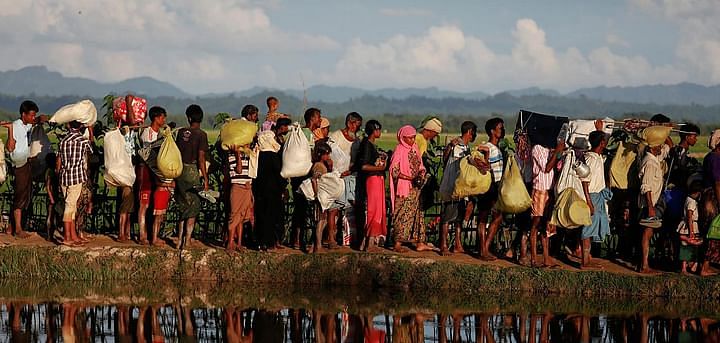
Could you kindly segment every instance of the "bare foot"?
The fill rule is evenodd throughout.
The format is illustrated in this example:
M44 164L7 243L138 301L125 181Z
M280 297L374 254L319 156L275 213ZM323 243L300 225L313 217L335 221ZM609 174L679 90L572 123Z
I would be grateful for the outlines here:
M706 268L702 268L699 274L701 276L713 276L718 274L719 273L711 268L704 269Z
M404 247L399 243L396 243L393 247L393 249L392 250L397 253L407 253L408 251L408 249Z
M454 253L465 253L465 252L462 246L460 245L454 245L452 249Z
M485 253L480 256L480 258L481 260L486 261L493 261L497 260L497 257L489 253Z
M658 273L657 271L649 267L644 267L646 268L641 268L639 271L639 273L644 274L654 274Z
M581 264L580 269L585 270L602 270L603 268L601 265L594 262L589 262L585 264Z
M449 250L445 247L441 247L439 252L440 256L452 256L452 253L448 251Z
M15 234L15 237L21 239L25 239L31 236L31 234L30 234L25 231L20 231Z
M155 239L157 240L153 240L151 244L153 246L165 246L166 244L163 240L159 239Z
M416 251L420 251L418 252L425 251L430 251L434 249L428 245L424 243L419 243L417 244L416 245Z

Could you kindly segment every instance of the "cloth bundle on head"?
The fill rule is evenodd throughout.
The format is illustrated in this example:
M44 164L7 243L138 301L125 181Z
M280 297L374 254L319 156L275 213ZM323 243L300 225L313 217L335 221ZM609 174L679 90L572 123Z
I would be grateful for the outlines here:
M649 147L655 147L661 145L666 141L670 134L672 127L666 126L661 126L651 126L646 128L641 131L638 135L642 140L646 142Z
M317 140L327 138L322 131L323 128L326 128L330 126L330 122L329 121L326 117L322 117L320 127L314 130L313 133L314 139Z
M708 148L711 150L715 150L715 149L720 143L720 129L715 129L711 134L709 138L708 139Z
M264 131L258 134L258 147L261 152L278 152L281 147L275 138L275 133L271 131Z
M435 132L439 134L442 133L442 125L441 121L437 118L430 118L423 126L423 130L427 130Z
M397 167L399 169L399 173L408 176L412 176L411 166L409 159L410 152L413 151L419 160L420 155L416 144L409 145L402 139L405 137L415 137L416 133L416 129L410 125L401 127L397 134L398 144L394 152L393 152L390 164L390 170ZM412 181L408 180L392 178L392 171L390 174L390 185L392 210L394 210L395 206L395 196L406 197L408 196L412 187ZM421 162L418 167L422 171L426 170Z

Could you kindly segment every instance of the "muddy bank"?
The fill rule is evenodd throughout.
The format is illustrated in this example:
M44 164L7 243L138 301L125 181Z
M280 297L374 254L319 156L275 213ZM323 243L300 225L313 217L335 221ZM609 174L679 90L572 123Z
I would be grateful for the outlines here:
M418 294L440 294L449 292L471 296L511 292L541 295L559 294L572 296L633 297L655 297L667 299L699 299L720 303L720 277L704 278L683 276L671 273L652 276L643 276L628 272L557 270L542 270L508 265L479 263L467 258L454 260L428 257L407 257L386 253L371 254L346 251L313 255L294 253L260 253L252 251L228 254L224 250L205 247L180 252L167 248L129 247L104 247L82 248L17 246L0 247L0 278L44 282L70 281L135 282L145 283L164 282L186 284L195 282L228 284L246 288L262 286L269 289L293 286L302 287L336 287L409 291Z

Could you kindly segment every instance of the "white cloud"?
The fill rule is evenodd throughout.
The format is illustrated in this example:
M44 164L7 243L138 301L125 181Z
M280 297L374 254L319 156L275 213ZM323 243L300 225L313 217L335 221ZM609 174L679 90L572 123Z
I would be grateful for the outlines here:
M396 35L380 43L372 44L357 40L350 44L333 72L317 74L318 83L347 84L366 87L389 86L401 87L434 86L453 89L477 89L497 91L521 85L549 87L566 91L581 87L599 85L637 85L651 83L675 83L685 79L686 74L670 66L653 66L642 56L620 56L607 47L600 47L584 54L574 47L561 52L549 46L545 31L532 19L519 19L512 32L513 44L510 53L498 53L489 48L480 38L465 34L460 27L450 25L433 27L421 36Z
M415 8L383 8L379 10L380 14L384 16L395 17L426 17L432 15L431 11L425 9Z
M670 20L679 27L681 36L676 51L676 56L688 66L693 79L708 83L720 83L720 59L716 58L720 55L720 7L720 1L714 0L631 0L631 4L643 11L657 15Z
M250 0L220 0L208 2L189 0L172 1L156 0L99 1L93 0L69 0L60 2L51 0L18 1L0 0L0 39L4 51L0 52L0 70L13 69L32 64L42 64L67 75L88 77L105 81L113 81L135 76L151 76L182 85L191 84L190 89L196 91L194 81L223 79L228 71L240 72L252 66L238 65L238 57L244 54L274 53L293 54L315 51L332 51L339 48L339 44L327 36L282 30L272 23L266 11L267 6L260 6ZM228 83L216 83L215 87L226 89Z
M615 46L619 46L625 48L631 47L630 46L630 44L624 39L616 34L612 33L610 33L606 35L606 42L608 45Z

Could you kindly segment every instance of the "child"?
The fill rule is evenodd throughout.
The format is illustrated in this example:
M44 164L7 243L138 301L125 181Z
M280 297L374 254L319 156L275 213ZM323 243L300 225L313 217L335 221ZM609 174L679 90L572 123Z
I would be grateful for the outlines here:
M689 263L690 271L695 271L697 266L696 263L698 247L703 241L699 238L698 218L699 218L697 202L701 195L702 191L702 182L698 181L693 181L690 185L684 206L683 215L683 219L678 226L677 230L680 237L679 259L681 262L681 273L688 274L687 268Z
M318 181L322 175L326 174L332 170L332 161L330 158L331 148L326 142L318 142L315 147L313 159L314 163L311 170L312 184L314 192L317 196L318 190ZM315 244L313 248L313 253L317 253L322 246L322 238L325 227L328 221L328 210L322 210L320 204L316 202L316 211L317 223L315 235ZM332 236L331 239L335 239Z

